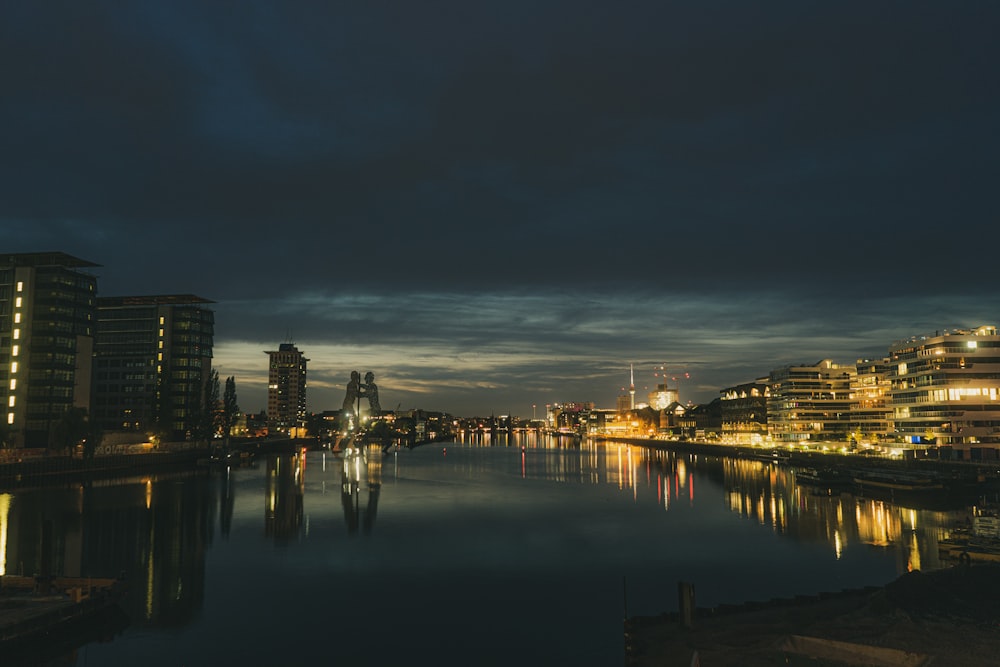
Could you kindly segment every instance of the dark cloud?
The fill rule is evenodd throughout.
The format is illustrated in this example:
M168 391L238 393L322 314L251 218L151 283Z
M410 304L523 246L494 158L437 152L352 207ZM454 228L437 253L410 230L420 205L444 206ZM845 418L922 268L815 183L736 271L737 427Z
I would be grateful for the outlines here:
M593 358L578 385L607 379L603 360L672 358L737 367L742 346L755 345L761 363L777 363L800 334L817 346L878 349L885 334L991 321L998 309L991 281L975 277L1000 239L992 190L998 151L997 9L988 3L771 3L765 6L719 0L694 4L658 3L316 3L21 4L0 9L0 154L0 226L8 251L63 250L99 263L102 293L194 292L218 300L221 332L235 340L280 341L292 327L300 340L401 346L412 340L436 351L529 348L555 363L515 365L471 386L525 388L567 384L567 358ZM706 348L678 342L684 330L720 332Z

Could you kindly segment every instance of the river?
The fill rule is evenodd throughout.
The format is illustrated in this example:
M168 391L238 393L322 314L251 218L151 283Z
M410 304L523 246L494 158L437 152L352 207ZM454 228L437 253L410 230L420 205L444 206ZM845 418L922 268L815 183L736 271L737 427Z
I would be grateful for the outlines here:
M936 542L969 516L969 508L933 511L840 494L821 494L794 483L795 470L773 463L671 453L634 446L528 435L499 441L483 437L384 454L372 448L363 456L342 458L325 451L265 457L253 466L0 493L0 569L10 574L38 572L42 523L53 527L53 567L67 576L127 576L129 590L122 604L130 620L124 631L86 643L57 664L102 665L248 665L323 664L381 665L410 662L444 665L622 665L624 616L676 611L678 582L693 583L698 607L884 584L911 569L941 568Z

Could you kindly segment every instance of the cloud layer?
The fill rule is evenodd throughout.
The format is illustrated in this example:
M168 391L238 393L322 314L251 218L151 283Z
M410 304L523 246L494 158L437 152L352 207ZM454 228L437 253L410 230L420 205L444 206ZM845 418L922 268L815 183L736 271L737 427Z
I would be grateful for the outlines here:
M769 371L769 364L876 353L895 339L928 330L996 322L998 306L991 262L1000 237L995 201L1000 44L992 33L1000 11L990 3L816 3L636 2L624 7L584 2L429 3L379 2L289 6L260 3L24 4L0 9L0 155L0 234L7 252L61 250L99 263L102 294L193 293L218 301L218 364L259 385L265 357L251 357L291 337L314 359L313 395L340 384L354 366L370 366L407 400L454 411L505 411L536 402L611 399L629 362L694 368L692 400Z

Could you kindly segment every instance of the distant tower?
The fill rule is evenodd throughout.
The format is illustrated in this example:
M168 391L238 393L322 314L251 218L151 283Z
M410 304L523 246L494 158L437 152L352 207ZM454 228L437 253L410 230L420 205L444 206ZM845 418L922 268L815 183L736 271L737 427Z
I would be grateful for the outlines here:
M289 433L291 429L305 426L306 410L306 380L308 359L291 343L281 343L277 351L267 351L269 358L267 418L270 427L282 433Z
M630 410L635 410L635 394L634 375L633 366L634 365L630 364L630 379L629 392Z

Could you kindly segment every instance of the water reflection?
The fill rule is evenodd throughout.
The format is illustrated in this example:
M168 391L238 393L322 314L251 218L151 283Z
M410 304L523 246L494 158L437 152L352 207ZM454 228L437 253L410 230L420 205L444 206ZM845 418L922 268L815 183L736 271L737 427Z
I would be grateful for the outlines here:
M505 446L522 448L521 473L523 478L573 483L614 485L636 498L653 493L665 512L676 508L678 501L692 508L696 502L696 478L722 485L728 510L795 540L825 544L839 560L851 543L895 551L898 572L945 567L939 555L938 542L949 537L955 527L967 522L971 509L935 510L856 496L847 492L835 493L795 484L796 469L773 462L680 454L614 442L578 441L530 431L510 434L473 433L466 438L469 445L486 447Z
M428 513L420 498L427 480L439 480L442 467L503 477L503 485L485 487L485 493L516 493L517 485L545 488L545 483L600 486L632 514L700 518L709 505L727 520L761 525L784 540L812 544L839 559L848 557L858 546L893 553L898 571L941 567L937 544L968 517L968 510L938 511L817 490L796 483L796 469L773 463L679 454L611 442L605 443L533 433L496 435L486 433L471 437L460 445L428 445L418 451L384 455L377 447L337 457L321 452L266 457L261 470L219 470L0 492L0 573L30 575L40 571L43 522L52 524L52 571L69 576L112 577L124 572L131 588L123 603L134 627L177 628L204 622L206 579L206 564L213 549L238 551L229 540L235 524L258 541L282 546L285 557L306 551L298 545L308 539L326 540L319 560L335 552L341 566L384 558L376 553L381 538L423 525L420 520L399 520L401 512ZM594 522L594 503L579 534L526 525L521 532L545 537L529 544L538 551L585 536L585 545L598 543L586 530L611 531L610 523ZM481 550L513 561L522 557L501 534L495 542L486 539ZM409 467L409 482L420 481L419 491L410 490L412 505L401 507L395 487ZM380 503L384 503L378 539L353 541L354 551L338 538L373 534ZM322 529L309 536L309 509ZM471 502L463 511L474 515L481 507ZM231 552L225 567L239 567ZM426 480L414 472L420 465L427 474ZM213 545L216 533L228 544ZM651 531L665 524L641 524ZM424 544L420 537L407 546ZM669 524L680 531L681 521Z
M295 455L273 456L267 458L266 470L264 528L266 536L272 539L278 545L285 545L297 539L303 522L304 510L305 476L306 460L305 451Z
M382 454L378 445L366 448L349 450L343 457L342 468L341 498L349 535L357 535L360 528L364 535L370 535L374 526L381 487ZM363 511L361 499L363 485L367 492L367 499Z

